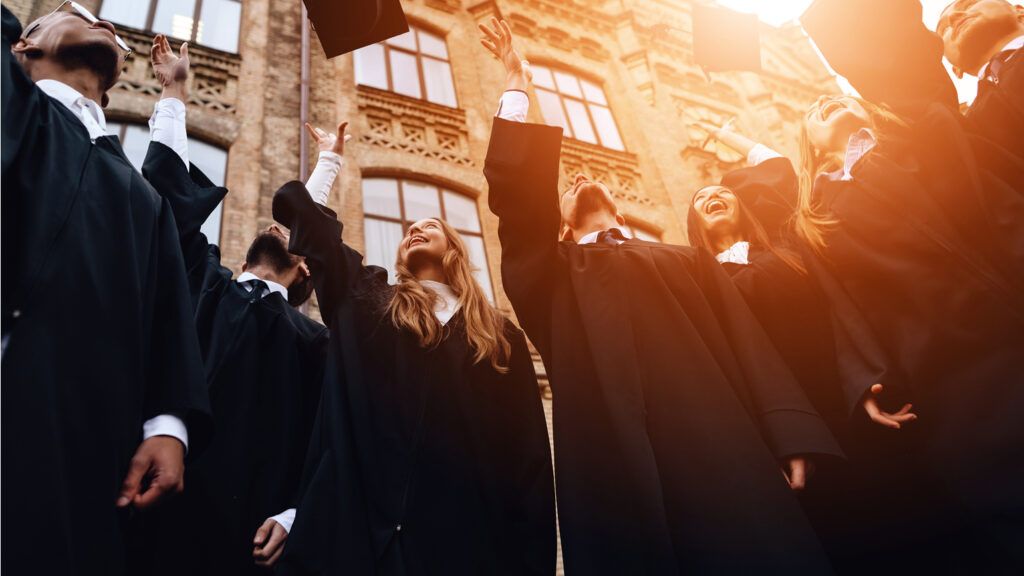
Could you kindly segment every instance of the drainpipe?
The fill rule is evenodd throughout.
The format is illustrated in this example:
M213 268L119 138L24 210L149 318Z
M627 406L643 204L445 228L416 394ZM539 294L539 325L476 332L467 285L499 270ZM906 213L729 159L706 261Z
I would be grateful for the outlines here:
M301 88L300 107L300 140L299 179L305 183L309 173L309 160L308 156L309 136L304 124L309 121L310 54L310 25L307 10L304 2L301 2L301 75L300 84Z

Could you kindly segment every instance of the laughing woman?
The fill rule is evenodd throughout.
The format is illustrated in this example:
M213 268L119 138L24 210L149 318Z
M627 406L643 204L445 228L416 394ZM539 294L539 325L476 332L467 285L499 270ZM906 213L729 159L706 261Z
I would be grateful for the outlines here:
M524 336L488 302L473 276L468 252L457 232L439 218L427 218L408 227L397 254L398 285L389 285L385 269L363 265L361 255L342 241L342 224L326 205L326 193L314 200L301 183L292 182L276 193L273 205L274 219L291 229L290 250L307 258L322 314L332 338L323 397L308 456L301 499L282 560L286 574L509 574L553 574L555 567L555 531L552 469L544 416L532 362ZM313 129L317 141L335 137Z

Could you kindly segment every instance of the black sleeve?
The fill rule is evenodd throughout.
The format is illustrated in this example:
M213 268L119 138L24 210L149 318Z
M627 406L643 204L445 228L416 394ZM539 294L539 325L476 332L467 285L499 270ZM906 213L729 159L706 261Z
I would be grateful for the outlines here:
M871 101L889 106L899 113L914 116L928 104L936 102L958 111L958 98L955 87L942 63L943 41L923 24L921 3L917 0L816 0L800 19L802 25L835 71L848 79L861 95Z
M531 356L524 335L509 322L506 330L512 349L508 375L495 387L502 398L491 412L497 415L490 428L496 431L499 443L501 466L495 475L504 488L505 535L501 540L505 558L501 565L515 568L509 574L536 575L554 574L556 558L555 510L552 461L543 406Z
M504 288L522 325L533 342L543 352L549 348L551 305L550 292L553 285L568 274L558 255L558 237L561 220L558 199L559 164L562 133L561 128L520 123L495 118L483 173L489 185L488 200L490 209L499 219L499 237L502 249L502 278Z
M287 183L276 192L273 201L273 215L275 220L290 230L289 252L305 257L324 319L333 318L338 306L350 295L371 285L386 286L388 273L383 268L362 265L363 256L342 242L343 226L333 211L316 203L301 182L293 181Z
M861 312L837 279L833 275L826 263L809 249L804 249L802 254L805 265L828 303L833 334L840 385L846 405L848 415L852 415L871 386L876 383L885 384L891 391L898 392L904 387L890 366L890 361Z
M706 250L698 250L696 264L702 288L731 346L744 380L736 392L743 399L758 422L768 445L778 459L804 454L844 455L835 439L787 366L726 272Z
M232 273L220 264L220 253L200 231L202 225L227 193L227 189L214 185L194 164L187 168L176 153L164 144L151 141L142 169L143 175L160 195L169 203L174 215L189 282L190 292L194 298L212 282L230 281Z
M169 204L164 200L161 205L156 242L155 273L152 278L154 289L152 320L144 410L146 420L161 414L173 414L185 420L189 436L189 456L193 457L201 452L208 441L212 430L212 422L202 358L189 298L185 296L187 288L182 256L173 216Z
M756 217L771 237L776 238L783 235L797 207L798 182L797 175L789 159L780 157L771 159L754 166L737 169L726 174L721 181L721 185L730 189Z
M43 96L16 60L11 51L11 46L18 41L22 32L22 26L7 7L2 6L2 45L0 52L2 59L2 88L0 92L2 103L2 151L2 170L5 175L14 164L21 148L21 143L25 134L38 124L40 101Z

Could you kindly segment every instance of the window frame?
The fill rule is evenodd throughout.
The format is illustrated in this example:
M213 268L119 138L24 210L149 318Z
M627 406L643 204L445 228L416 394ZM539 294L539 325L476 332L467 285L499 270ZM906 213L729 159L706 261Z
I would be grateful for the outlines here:
M367 211L364 203L363 216L364 221L369 218L401 225L403 238L409 227L415 222L407 219L404 195L404 183L408 181L427 186L433 187L437 193L439 207L441 212L440 217L462 236L471 236L480 238L483 244L484 266L483 271L487 274L490 284L491 298L496 298L494 278L491 271L483 224L480 214L480 209L477 197L427 179L422 179L384 174L364 174L361 180L374 179L391 180L397 184L400 218L382 215ZM445 190L472 201L476 211L477 221L480 228L478 232L459 228L449 222L444 197ZM364 226L364 251L366 242L365 225ZM364 194L362 182L360 188L360 195Z
M459 109L459 96L454 76L451 57L447 40L447 34L441 34L414 23L409 22L409 29L413 34L416 47L415 51L388 43L389 38L376 43L384 49L383 56L386 71L387 91L400 96L417 100L421 100L428 103L453 109ZM447 64L455 101L453 105L430 101L426 87L425 74L423 63L423 58L429 58L435 61ZM392 71L390 53L391 49L415 57L420 91L420 98L400 93L395 90ZM437 37L444 43L446 52L448 52L448 60L443 60L438 57L423 53L421 49L419 35L422 31ZM381 89L370 85L362 85L370 88Z
M192 27L188 41L190 44L226 53L235 54L239 54L239 49L242 37L241 30L241 11L240 11L238 25L239 29L238 40L238 44L234 51L228 51L211 46L197 41L196 38L201 18L201 12L204 0L194 0L192 23ZM143 29L147 34L154 34L153 25L155 20L157 5L163 0L140 0L149 3L145 25ZM103 5L107 0L100 0L95 12L97 15L102 12ZM226 0L240 5L240 10L243 4L242 0ZM124 27L124 25L114 22L113 23Z
M618 121L604 87L604 83L570 69L550 65L544 62L531 64L535 67L540 67L549 71L552 77L553 88L542 87L533 82L533 89L545 91L554 94L559 100L563 115L570 133L566 135L573 140L586 144L599 146L612 151L623 152L627 150ZM622 151L605 145L602 141L601 135L590 109L590 104L606 108L610 114L616 132L622 145ZM564 103L567 98L582 104L597 142L593 143L577 138L568 109ZM579 84L582 97L577 97L560 91L555 73L560 72L574 77ZM602 91L606 104L601 104L587 100L582 84L584 80L596 86ZM540 115L543 119L543 110ZM544 119L546 124L548 119Z

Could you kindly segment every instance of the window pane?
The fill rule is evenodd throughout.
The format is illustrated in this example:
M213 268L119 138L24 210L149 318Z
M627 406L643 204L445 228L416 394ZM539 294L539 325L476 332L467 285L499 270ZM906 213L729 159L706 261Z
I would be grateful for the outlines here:
M425 218L441 218L441 213L437 186L409 181L403 181L402 186L406 218L410 224Z
M145 29L149 8L149 3L144 1L136 0L105 0L98 15L101 20L106 20L114 23L141 29Z
M421 98L419 75L415 56L410 55L396 50L390 50L391 74L391 78L393 83L394 91L398 93L417 98Z
M398 193L398 185L397 180L377 178L364 178L362 182L364 213L401 219L401 214Z
M586 99L591 102L603 105L607 105L607 104L603 90L598 86L585 80L581 80L582 89Z
M554 81L550 70L545 67L531 65L531 70L533 74L533 83L537 86L554 90Z
M416 51L415 29L411 28L409 31L401 35L387 39L386 43L390 45L404 48L412 51Z
M474 267L474 277L481 286L490 303L494 302L493 288L491 284L490 272L487 266L487 261L482 238L477 236L467 235L461 235L469 251L471 263Z
M595 125L603 146L615 150L625 150L622 142L614 120L608 108L591 104L588 105Z
M571 137L572 133L568 126L561 104L559 96L557 94L540 89L535 89L536 95L541 108L542 114L546 123L553 126L561 126L566 135Z
M561 93L577 97L582 98L582 93L578 81L576 77L565 73L556 71L554 74L558 89Z
M156 0L157 4L152 31L158 33L162 33L178 39L190 40L193 24L195 0Z
M365 260L368 265L376 265L387 269L389 273L389 283L396 284L395 268L394 266L399 245L403 236L403 230L400 224L375 219L368 217L364 219L365 229L365 243L366 249Z
M569 99L563 99L564 104L567 112L576 138L589 143L598 143L583 103Z
M197 32L196 41L201 44L229 52L237 53L238 49L241 3L235 0L203 0Z
M212 183L219 186L223 186L225 181L227 154L226 150L220 148L207 143L190 138L188 141L190 162L200 169L210 179Z
M443 191L446 219L449 224L457 229L472 232L480 232L480 226L476 203L473 199L450 191Z
M449 64L425 56L422 61L427 97L429 101L451 107L457 107L456 98Z
M126 128L122 146L126 156L135 168L140 171L144 161L149 146L150 138L148 127L133 124L129 124ZM108 124L108 130L111 128Z
M440 37L423 31L419 31L419 50L424 54L438 57L447 60L448 55L444 39Z
M355 50L355 72L357 84L370 86L386 90L388 89L387 72L384 57L384 47L379 44L374 44Z

